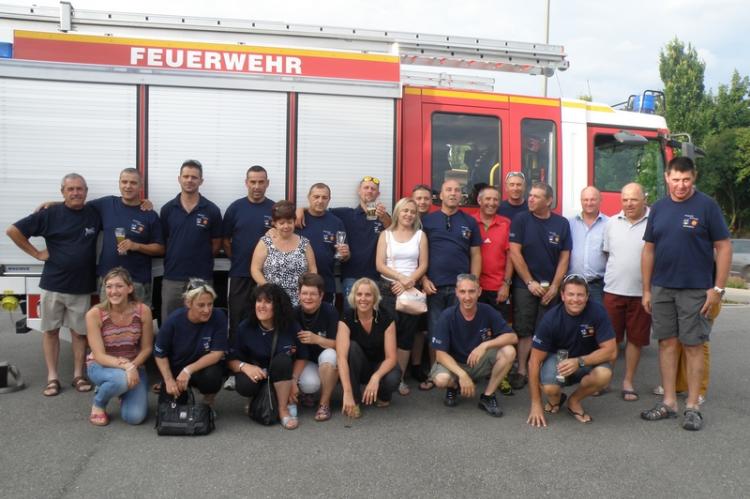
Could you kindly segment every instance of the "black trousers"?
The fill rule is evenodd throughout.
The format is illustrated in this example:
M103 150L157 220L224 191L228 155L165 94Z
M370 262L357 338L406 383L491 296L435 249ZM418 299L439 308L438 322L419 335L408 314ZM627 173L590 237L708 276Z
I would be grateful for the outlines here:
M221 390L224 379L224 365L222 361L194 373L190 376L189 386L197 389L201 394L206 395L216 394ZM172 399L170 395L166 392L166 384L162 382L162 388L159 397L159 401ZM179 397L177 402L181 404L187 403L187 393L185 392ZM176 377L180 372L172 374Z
M349 374L354 398L356 403L362 399L362 391L361 386L368 383L373 373L377 370L381 363L379 362L370 362L357 342L351 341L349 349L348 356ZM397 390L401 379L401 372L397 364L393 369L386 374L380 381L377 398L382 401L390 401L392 397L392 393Z
M249 316L250 297L256 286L255 282L252 278L246 277L233 277L229 279L228 301L229 319L229 333L228 338L231 345L236 329L240 322Z
M402 350L411 350L418 327L420 316L413 315L402 313L396 311L396 297L391 290L391 282L380 279L379 286L382 298L380 306L385 307L395 320L397 336L397 347Z
M268 370L272 382L292 380L293 370L293 361L291 357L283 353L279 353L272 359ZM256 382L251 379L244 373L236 373L235 376L236 383L235 388L238 394L244 397L254 397L259 391L268 382L267 379Z

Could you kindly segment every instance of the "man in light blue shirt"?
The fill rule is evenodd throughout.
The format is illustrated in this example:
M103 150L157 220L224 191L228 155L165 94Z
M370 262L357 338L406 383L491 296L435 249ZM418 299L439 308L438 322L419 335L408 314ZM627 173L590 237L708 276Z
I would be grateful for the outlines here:
M600 212L601 196L600 192L595 186L588 186L581 191L581 202L582 212L569 219L572 238L572 248L570 261L569 274L579 274L585 278L589 285L590 299L602 303L605 270L607 260L607 256L603 249L603 241L604 229L609 218Z

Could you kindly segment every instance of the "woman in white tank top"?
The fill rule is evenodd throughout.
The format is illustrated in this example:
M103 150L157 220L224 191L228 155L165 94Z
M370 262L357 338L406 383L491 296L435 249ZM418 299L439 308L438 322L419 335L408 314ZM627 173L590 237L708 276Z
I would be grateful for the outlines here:
M387 307L396 318L398 361L402 377L399 389L400 395L407 395L410 391L403 378L408 362L418 323L418 316L395 312L396 297L408 289L413 288L426 272L428 263L428 248L427 239L422 231L416 203L412 198L402 198L394 208L392 225L380 234L377 247L376 260L376 268L381 275L380 288L382 299L381 306Z

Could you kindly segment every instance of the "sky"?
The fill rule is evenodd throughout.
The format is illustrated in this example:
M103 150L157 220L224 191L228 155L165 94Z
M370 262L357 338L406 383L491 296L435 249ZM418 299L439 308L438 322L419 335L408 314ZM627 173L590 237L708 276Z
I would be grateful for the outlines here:
M632 0L625 2L586 0L551 0L549 43L564 46L570 65L567 71L558 73L548 81L548 96L574 98L590 93L595 101L611 104L625 101L630 94L639 94L645 89L662 89L658 68L659 50L675 37L694 46L706 64L706 87L716 90L719 84L728 83L735 68L743 75L750 75L750 47L743 29L750 25L750 5L747 0ZM172 1L122 0L71 0L75 9L85 9L222 18L234 18L465 36L540 43L545 38L544 15L546 0L420 0L306 0L213 0L209 2L193 0ZM494 77L496 91L521 94L542 95L542 78L516 74L491 73L481 75ZM0 0L4 4L58 6L58 2L51 0L24 2L20 0Z

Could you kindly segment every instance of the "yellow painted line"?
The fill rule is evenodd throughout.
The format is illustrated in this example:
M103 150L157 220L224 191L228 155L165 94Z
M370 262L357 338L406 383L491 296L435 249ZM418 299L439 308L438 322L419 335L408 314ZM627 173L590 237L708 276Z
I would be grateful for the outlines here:
M404 89L404 93L406 94L413 95L421 95L422 93L422 89L418 88L409 87L405 87Z
M565 107L575 108L580 109L584 109L588 111L604 112L609 113L614 113L614 111L611 107L603 105L596 105L588 104L584 102L569 102L565 101L561 104Z
M124 38L89 35L77 35L15 30L15 37L30 39L80 42L113 45L134 45L148 47L211 50L221 50L237 52L249 52L261 54L286 55L296 55L340 59L359 60L400 64L399 56L334 52L330 51L266 47L232 44L207 43L131 38Z
M497 94L487 94L468 92L431 89L422 89L422 95L440 97L444 97L464 99L481 100L507 103L509 99L507 95Z
M526 104L545 106L552 107L559 107L560 104L558 99L539 98L531 97L513 96L509 96L510 101L511 103Z

